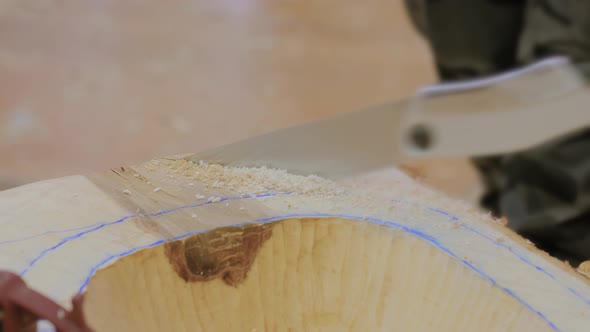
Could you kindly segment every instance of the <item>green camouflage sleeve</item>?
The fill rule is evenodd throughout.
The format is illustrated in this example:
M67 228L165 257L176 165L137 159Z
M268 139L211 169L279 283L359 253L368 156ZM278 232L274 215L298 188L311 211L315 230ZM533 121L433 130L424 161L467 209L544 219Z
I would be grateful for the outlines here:
M406 7L414 24L430 45L439 77L443 81L474 78L513 68L552 55L566 55L578 63L590 63L590 1L546 0L463 0L405 0ZM486 192L480 204L498 216L506 216L510 227L556 257L567 260L574 264L590 259L590 130L586 129L571 136L522 153L474 159L473 162L479 170L486 186Z

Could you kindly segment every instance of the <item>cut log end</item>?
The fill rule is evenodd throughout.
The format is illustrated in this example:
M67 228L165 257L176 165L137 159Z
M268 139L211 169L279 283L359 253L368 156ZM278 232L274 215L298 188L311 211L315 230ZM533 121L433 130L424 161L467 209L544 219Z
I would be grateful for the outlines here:
M91 280L86 295L86 313L91 323L99 330L138 330L147 331L176 330L207 331L347 330L354 331L398 330L411 331L549 331L554 330L542 318L504 290L430 243L404 232L371 222L334 218L330 219L291 219L275 222L271 228L258 225L219 229L135 253L98 272Z
M234 168L172 159L151 161L145 164L86 177L63 178L0 192L2 235L0 239L0 264L23 275L29 284L66 307L81 289L85 297L84 312L90 326L99 331L383 331L581 331L590 324L590 283L580 273L535 248L496 220L424 187L394 169L379 171L358 178L335 182L312 176L297 176L281 170Z

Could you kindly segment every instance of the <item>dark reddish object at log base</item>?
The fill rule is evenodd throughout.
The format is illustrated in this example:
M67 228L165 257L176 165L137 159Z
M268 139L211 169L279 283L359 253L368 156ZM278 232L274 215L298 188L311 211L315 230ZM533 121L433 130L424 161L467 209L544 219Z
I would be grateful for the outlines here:
M72 310L68 311L53 301L37 292L27 287L26 283L18 275L11 272L0 270L0 332L32 332L37 330L37 320L43 319L52 323L57 332L93 332L86 323L83 316L82 305L83 297L79 294L72 299Z

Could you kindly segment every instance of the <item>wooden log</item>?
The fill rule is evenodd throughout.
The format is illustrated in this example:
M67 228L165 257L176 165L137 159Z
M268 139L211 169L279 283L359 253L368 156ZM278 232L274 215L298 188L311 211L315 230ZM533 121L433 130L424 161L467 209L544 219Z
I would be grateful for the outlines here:
M98 331L317 331L375 331L379 330L428 331L585 331L590 325L590 285L587 279L564 263L545 254L489 216L420 185L394 168L335 183L322 178L297 176L279 170L232 168L189 162L181 158L153 160L135 167L123 167L93 176L75 176L44 181L0 192L0 267L20 273L29 285L69 309L72 296L84 292L84 312L90 325Z

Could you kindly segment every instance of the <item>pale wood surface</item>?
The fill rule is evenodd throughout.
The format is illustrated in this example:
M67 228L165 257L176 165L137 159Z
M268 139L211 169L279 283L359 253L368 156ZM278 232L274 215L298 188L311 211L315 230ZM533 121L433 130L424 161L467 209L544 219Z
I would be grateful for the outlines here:
M388 228L365 222L356 222L344 219L309 219L289 219L272 225L272 236L259 252L246 280L237 287L229 286L219 279L209 282L187 283L178 277L170 265L164 247L147 250L126 258L98 274L88 290L87 311L95 313L91 322L107 331L160 331L164 330L179 331L393 331L552 331L550 327L532 311L523 310L521 304L483 279L471 276L471 271L434 247L419 239ZM113 299L133 299L129 301L117 301Z
M260 330L272 330L273 324L290 323L296 330L311 326L328 330L338 326L348 328L430 327L439 325L450 331L458 327L526 331L553 330L578 332L590 324L590 285L584 277L562 263L542 253L488 217L417 184L397 170L392 169L336 184L320 179L299 177L273 172L240 172L164 160L87 177L76 176L32 184L0 193L0 266L21 273L29 284L66 306L70 297L80 290L88 290L86 312L93 325L109 331L117 322L156 329L166 322L190 325L191 310L197 310L200 324L229 328L226 315ZM199 257L210 260L204 273L190 276L196 281L185 283L167 261L163 244L202 236L219 235L199 240ZM216 271L219 261L214 259L220 244L242 243L234 253L240 256L255 243L262 243L255 253ZM252 223L252 227L271 227L273 231L266 241L252 242L246 238L243 223ZM282 279L284 260L295 260L297 277ZM365 306L382 312L385 318L372 321L360 313ZM264 281L263 276L278 284L262 291L255 283ZM388 316L402 309L404 313L397 326ZM430 318L418 323L414 315L425 309ZM273 305L272 296L283 296L287 302ZM307 295L298 297L284 293L294 289ZM445 312L463 313L461 317L446 317ZM356 310L357 320L350 321L349 310ZM159 316L151 310L169 310ZM258 310L268 310L269 316L262 316ZM162 303L146 302L146 296ZM183 308L188 312L175 312L173 308ZM249 305L256 298L264 303ZM338 282L342 283L338 291L332 288ZM284 282L296 283L291 290ZM304 301L313 301L311 310ZM241 224L238 228L222 228Z

